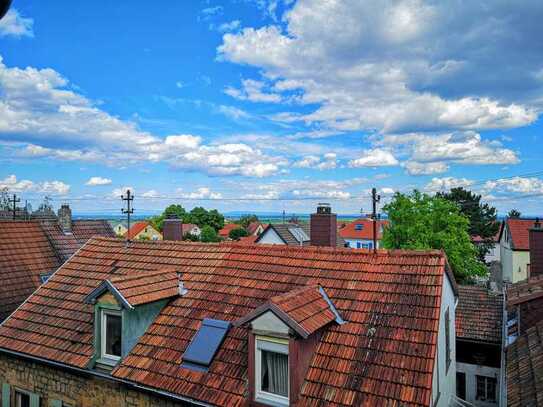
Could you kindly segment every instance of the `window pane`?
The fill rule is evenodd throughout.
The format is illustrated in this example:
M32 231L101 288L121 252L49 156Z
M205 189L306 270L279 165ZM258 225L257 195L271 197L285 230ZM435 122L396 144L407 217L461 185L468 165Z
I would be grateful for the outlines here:
M485 392L486 388L485 378L486 377L477 375L476 378L477 385L476 386L476 400L486 400L486 396Z
M494 378L487 377L489 378L486 378L487 388L487 394L486 392L487 397L487 401L495 402L496 400L496 390L497 380Z
M456 374L456 378L457 388L456 393L458 397L464 400L466 399L466 377L465 373L461 372L457 372Z
M106 322L106 328L105 353L111 355L117 356L121 357L121 317L116 315L105 314Z
M16 407L30 407L30 396L27 394L16 392Z
M270 393L276 394L281 396L288 397L288 355L262 350L261 353L261 390Z

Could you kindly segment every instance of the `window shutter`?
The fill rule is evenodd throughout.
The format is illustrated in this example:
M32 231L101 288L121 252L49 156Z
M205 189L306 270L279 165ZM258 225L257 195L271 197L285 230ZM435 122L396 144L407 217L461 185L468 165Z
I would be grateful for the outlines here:
M49 406L52 407L62 407L62 400L58 400L52 399L49 402Z
M30 407L40 407L40 399L39 395L33 393L31 394L30 395Z
M10 407L10 385L7 383L3 383L2 386L2 407Z

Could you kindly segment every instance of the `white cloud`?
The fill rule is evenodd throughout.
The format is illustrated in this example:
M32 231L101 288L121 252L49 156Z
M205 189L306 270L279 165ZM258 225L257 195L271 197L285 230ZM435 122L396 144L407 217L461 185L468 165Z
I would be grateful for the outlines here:
M231 87L227 87L224 91L228 95L240 100L248 100L254 102L259 102L276 103L281 101L281 96L278 94L265 92L264 90L266 86L264 82L260 81L256 81L251 79L247 79L242 81L242 89L239 89Z
M219 145L205 144L201 137L188 134L171 135L161 138L138 129L134 123L121 120L96 107L92 101L68 89L68 81L52 69L8 68L0 61L0 137L9 137L10 141L21 146L13 152L19 156L36 157L93 162L102 162L112 166L135 165L145 161L166 163L174 167L197 171L212 175L239 175L251 177L262 177L280 173L287 162L283 157L270 156L259 150L242 143ZM244 115L243 111L223 108L223 112L240 117ZM71 145L70 149L51 145L52 141L59 145Z
M238 30L241 24L240 20L234 20L232 21L227 23L223 23L218 26L218 31L221 32L230 32Z
M408 174L417 176L420 175L429 175L442 173L446 172L449 168L447 164L443 162L436 162L422 163L414 161L408 161L403 164Z
M180 189L179 192L181 192L181 197L187 199L219 199L223 198L221 193L211 191L211 189L207 187L200 187L195 191L187 193L181 191Z
M29 180L17 180L16 176L12 174L0 181L0 189L6 188L11 192L19 193L30 192L40 193L54 195L66 195L70 190L70 185L57 180L50 181L36 182Z
M0 21L0 37L6 36L23 37L23 36L30 37L34 37L33 26L33 18L28 18L22 17L16 9L10 9L7 13Z
M309 168L321 170L335 169L338 165L337 158L337 154L333 153L327 153L322 157L312 155L306 156L299 160L294 163L292 167L299 168Z
M97 186L108 185L112 183L112 180L110 179L97 176L93 176L95 177L91 177L86 183L86 185L91 186Z
M124 187L116 188L110 193L109 198L113 199L117 199L120 200L122 196L126 196L128 191L130 191L130 192L133 197L135 193L135 189L131 186L122 186Z
M286 26L270 25L259 28L244 28L240 33L223 35L223 44L218 47L218 58L235 63L251 65L261 70L263 79L276 82L274 89L279 92L295 90L300 93L296 99L299 104L317 104L317 108L308 107L309 113L294 115L290 112L274 117L278 119L297 120L308 125L319 124L324 128L343 131L354 130L376 130L381 133L401 133L417 131L472 130L518 127L532 123L537 119L543 85L533 74L541 69L542 60L536 40L538 31L536 21L542 18L543 10L533 3L513 10L509 5L483 1L466 4L445 1L437 3L409 0L385 3L355 0L323 3L319 0L300 0L281 17ZM511 68L510 60L523 61ZM494 40L488 43L489 34ZM507 77L507 86L502 85Z
M142 195L143 198L156 198L160 197L160 195L158 191L154 190L151 190L144 192Z
M183 82L179 81L176 81L176 87L179 88L183 88L185 86Z
M439 178L435 177L425 186L425 190L429 192L444 192L448 191L453 188L462 187L467 187L473 184L474 181L465 178L461 178L447 177Z
M245 111L241 109L237 108L233 106L221 105L219 105L218 109L219 113L220 113L235 120L243 119L247 119L251 117L251 115Z
M362 156L356 159L349 161L349 166L354 168L363 167L371 167L390 166L394 166L399 164L398 160L388 151L380 149L373 149L371 150L365 150Z
M494 181L489 181L484 184L483 190L488 193L490 191L497 193L539 194L543 194L543 180L533 177L514 177L509 179L502 179Z

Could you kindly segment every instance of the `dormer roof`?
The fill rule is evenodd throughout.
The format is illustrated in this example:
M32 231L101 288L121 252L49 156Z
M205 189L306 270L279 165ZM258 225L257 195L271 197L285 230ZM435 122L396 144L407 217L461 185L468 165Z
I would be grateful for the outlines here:
M272 297L268 301L240 320L236 321L235 325L239 326L251 321L268 311L274 314L290 328L299 335L305 339L318 330L332 322L340 324L344 322L330 299L323 288L318 285L311 285L292 290L286 293Z
M165 299L174 297L179 294L179 278L177 272L173 270L167 269L145 273L121 275L115 275L110 278L105 280L85 298L85 303L92 303L106 291L111 292L120 304L126 308L131 309L136 306Z

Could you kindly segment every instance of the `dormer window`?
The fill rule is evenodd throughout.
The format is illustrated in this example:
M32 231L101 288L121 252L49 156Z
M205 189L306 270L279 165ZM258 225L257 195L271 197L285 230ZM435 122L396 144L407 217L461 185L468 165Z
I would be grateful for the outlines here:
M256 350L255 365L256 369L255 376L255 397L256 401L273 405L289 405L289 359L288 354L289 344L288 340L276 338L268 338L256 336Z
M121 357L122 333L122 316L121 311L103 309L101 312L101 321L102 325L101 334L101 355L102 359L109 359L113 361L118 361Z
M355 230L359 231L363 230L363 224L356 224L355 226Z

